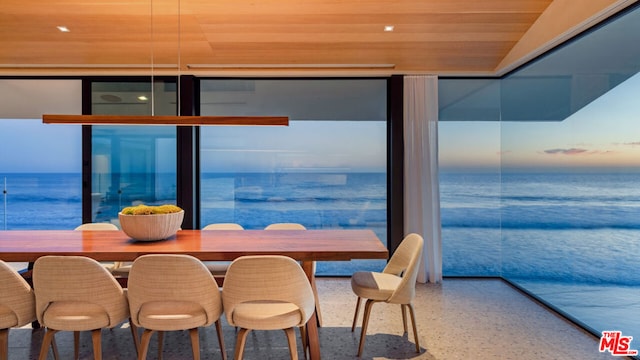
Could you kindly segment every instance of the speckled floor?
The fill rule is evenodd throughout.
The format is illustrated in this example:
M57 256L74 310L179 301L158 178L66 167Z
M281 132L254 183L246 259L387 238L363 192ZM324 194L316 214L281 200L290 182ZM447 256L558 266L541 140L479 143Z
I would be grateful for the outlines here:
M441 284L418 284L415 304L421 352L416 354L412 333L402 335L402 322L399 305L377 304L373 307L363 359L608 359L615 357L598 351L598 339L546 309L500 280L447 279ZM356 301L347 278L318 278L318 284L323 324L319 331L322 357L329 360L356 358L360 328L353 333L350 328ZM245 359L288 359L286 339L283 331L261 332L255 331L248 336ZM9 360L37 359L43 331L24 328L10 330ZM135 352L129 329L125 323L122 327L103 331L103 359L135 359ZM187 332L175 332L166 334L164 360L191 359L190 341ZM208 328L200 333L202 359L222 359L214 328ZM59 333L56 337L62 359L71 359L73 355L71 333ZM235 329L224 322L223 329L227 355L232 360L235 339ZM81 359L92 359L91 336L87 333L81 336ZM151 344L148 359L157 359L155 337ZM300 351L300 360L305 358Z

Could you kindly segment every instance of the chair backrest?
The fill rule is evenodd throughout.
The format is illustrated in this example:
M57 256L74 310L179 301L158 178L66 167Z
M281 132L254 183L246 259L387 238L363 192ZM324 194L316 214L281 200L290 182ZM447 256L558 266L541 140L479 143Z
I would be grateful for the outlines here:
M151 254L138 257L133 263L128 277L128 294L131 317L135 325L139 325L137 318L141 307L144 303L152 301L189 301L199 304L204 310L207 315L207 322L204 326L212 325L222 314L222 302L219 288L210 272L200 260L190 255L174 254Z
M306 230L306 227L301 224L297 223L274 223L265 227L265 230Z
M244 229L240 224L232 223L211 223L213 224L209 224L202 228L202 230L244 230Z
M127 299L123 289L107 269L102 266L98 261L84 256L63 256L49 255L38 258L34 264L33 275L33 282L36 299L36 313L38 321L45 326L43 315L50 303L57 301L81 301L101 305L108 314L110 321L108 327L115 326L128 317Z
M418 272L424 241L421 235L413 233L406 236L395 251L383 272L393 274L398 276L402 276L402 280L394 292L386 302L405 304L411 302L415 295L415 284Z
M109 223L86 223L78 226L74 229L79 231L82 230L119 230L117 226L113 224Z
M0 306L8 308L14 315L10 317L0 317L0 329L4 329L12 327L21 326L25 325L35 320L35 300L33 290L23 277L14 269L3 261L0 260Z
M286 256L274 255L241 256L232 262L227 271L222 293L223 304L228 322L234 325L231 315L238 304L250 301L277 301L293 303L300 308L302 321L299 325L306 323L313 313L315 306L314 296L310 283L300 265L294 260Z

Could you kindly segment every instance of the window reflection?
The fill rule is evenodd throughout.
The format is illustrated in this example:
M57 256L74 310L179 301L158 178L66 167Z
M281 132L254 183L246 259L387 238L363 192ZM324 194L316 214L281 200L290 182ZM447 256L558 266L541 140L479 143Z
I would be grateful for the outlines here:
M92 169L91 180L92 222L117 222L119 211L124 207L139 204L176 204L176 128L171 126L92 126ZM149 82L113 82L92 82L92 113L103 115L148 115L152 112L156 115L176 115L176 90L174 82L155 81L153 92ZM153 94L155 101L150 102Z
M382 241L386 241L386 80L361 80L220 80L207 80L202 83L203 115L288 115L291 123L288 127L201 127L201 224L232 222L240 224L246 229L261 229L272 223L283 222L301 223L308 229L343 228L348 229L372 229ZM355 269L381 269L386 263L382 260L365 261L360 260L351 262L318 262L317 275L351 275Z
M118 212L124 207L141 203L150 205L155 204L176 204L176 142L175 127L121 126L94 126L92 138L93 147L92 194L93 222L114 222L118 217Z

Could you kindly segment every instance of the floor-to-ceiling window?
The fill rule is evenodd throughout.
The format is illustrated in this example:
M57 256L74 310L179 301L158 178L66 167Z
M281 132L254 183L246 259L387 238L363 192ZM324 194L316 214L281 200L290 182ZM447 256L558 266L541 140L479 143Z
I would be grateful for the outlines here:
M640 50L634 45L639 39L640 11L637 7L501 79L441 79L441 121L440 127L442 211L445 275L499 275L528 292L598 335L603 331L621 331L622 335L640 338L640 304L640 282L637 259L640 254L640 233L637 219L640 214L640 166L637 95L640 91ZM494 170L490 187L483 191L484 180L476 174L481 168ZM498 264L487 268L487 256ZM455 146L464 138L469 142ZM630 347L638 349L638 342Z
M110 222L117 223L118 213L124 207L139 204L176 204L176 126L125 126L97 125L92 127L91 182L91 222ZM91 86L91 110L93 115L176 115L176 82L155 80L153 90L148 81L92 81Z
M213 126L201 128L200 155L200 188L201 224L228 222L238 223L247 229L261 229L272 223L285 222L301 223L309 229L332 228L365 228L374 230L381 239L386 240L387 191L386 166L386 79L257 79L217 80L201 80L201 115L288 115L291 121L287 127L229 127ZM379 269L384 266L384 261L356 261L350 262L320 262L316 273L322 275L350 275L354 269Z

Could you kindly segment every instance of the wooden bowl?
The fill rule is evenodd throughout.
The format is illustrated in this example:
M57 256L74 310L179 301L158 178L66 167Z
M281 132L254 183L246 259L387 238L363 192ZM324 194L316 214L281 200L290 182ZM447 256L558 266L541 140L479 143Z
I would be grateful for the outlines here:
M125 233L134 240L143 241L153 241L166 239L176 234L181 227L184 216L184 209L179 212L164 214L142 215L127 215L119 213L120 226Z

